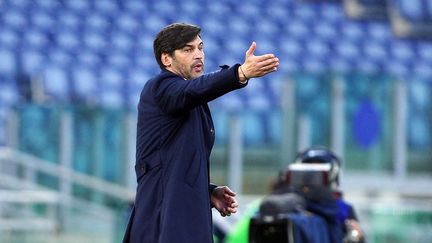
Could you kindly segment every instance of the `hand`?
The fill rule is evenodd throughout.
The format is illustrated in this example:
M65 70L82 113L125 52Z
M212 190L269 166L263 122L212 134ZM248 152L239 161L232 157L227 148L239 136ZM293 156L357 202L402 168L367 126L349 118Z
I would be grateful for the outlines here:
M248 50L246 51L244 63L240 66L241 70L239 70L239 77L241 82L247 79L256 77L260 77L272 72L276 71L279 65L279 59L273 54L266 54L259 56L254 56L254 52L256 48L256 42L252 42L252 43Z
M238 203L237 202L235 198L236 194L232 191L226 186L217 186L213 191L211 195L211 201L213 205L220 213L222 217L229 216L232 214L237 212Z
M345 238L347 242L362 242L362 240L364 237L362 230L359 223L355 220L354 219L350 219L345 221L346 226L348 230L347 234Z

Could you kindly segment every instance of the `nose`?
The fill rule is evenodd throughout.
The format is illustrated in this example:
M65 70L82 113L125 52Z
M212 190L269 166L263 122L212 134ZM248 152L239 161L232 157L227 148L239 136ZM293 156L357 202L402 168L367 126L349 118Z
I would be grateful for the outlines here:
M194 58L197 59L203 59L204 57L204 51L202 50L197 49L194 54Z

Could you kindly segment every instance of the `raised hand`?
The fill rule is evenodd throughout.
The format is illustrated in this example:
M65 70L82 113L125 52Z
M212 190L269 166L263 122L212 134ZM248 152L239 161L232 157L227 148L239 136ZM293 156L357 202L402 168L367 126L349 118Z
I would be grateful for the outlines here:
M226 186L219 186L214 189L211 196L211 201L214 207L220 212L221 216L225 217L237 212L238 203L237 202L235 198L236 194L232 191Z
M241 82L247 79L256 77L260 77L272 72L276 71L279 65L279 59L273 54L267 54L256 56L254 54L257 44L253 41L251 45L245 54L245 60L243 64L239 68L239 75Z

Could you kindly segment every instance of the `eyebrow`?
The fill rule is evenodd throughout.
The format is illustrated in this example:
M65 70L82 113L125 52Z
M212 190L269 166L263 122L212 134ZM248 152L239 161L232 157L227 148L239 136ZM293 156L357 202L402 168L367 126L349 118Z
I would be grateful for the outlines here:
M191 44L187 44L182 48L187 47L189 47L193 48L195 46ZM197 45L199 46L204 44L205 43L201 42Z

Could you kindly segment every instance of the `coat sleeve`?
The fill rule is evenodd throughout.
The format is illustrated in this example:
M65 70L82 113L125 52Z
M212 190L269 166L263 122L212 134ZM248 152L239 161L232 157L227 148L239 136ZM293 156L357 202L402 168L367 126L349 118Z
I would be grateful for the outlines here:
M170 114L174 114L188 110L207 103L229 92L246 86L246 84L240 84L238 77L238 66L241 64L237 64L230 68L224 67L219 71L212 73L203 75L195 79L189 80L185 80L179 76L168 72L155 82L152 88L152 93L156 102L163 112Z
M216 184L210 183L209 186L209 192L210 198L213 192L213 190L218 186ZM209 203L212 205L210 205L213 209L214 206L212 202Z

